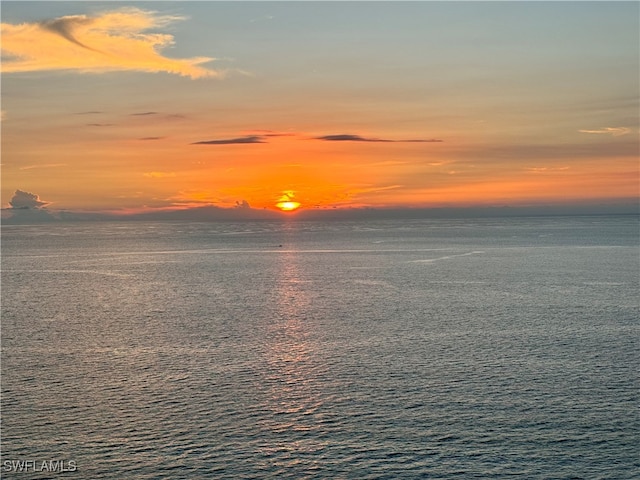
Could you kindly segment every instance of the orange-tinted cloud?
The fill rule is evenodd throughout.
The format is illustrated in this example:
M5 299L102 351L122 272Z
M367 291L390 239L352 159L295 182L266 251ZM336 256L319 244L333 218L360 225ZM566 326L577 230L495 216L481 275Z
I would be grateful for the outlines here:
M595 130L579 130L580 133L599 134L609 134L613 136L621 136L630 133L630 129L625 127L606 127L601 129Z
M167 58L161 54L162 50L175 42L171 34L153 33L149 31L185 18L173 15L160 15L155 12L132 8L123 8L101 13L94 16L80 15L66 16L41 22L14 24L2 23L1 29L2 41L2 72L11 73L48 70L72 70L89 73L116 71L166 72L194 78L221 76L221 72L205 68L199 65L214 60L207 57L180 59Z

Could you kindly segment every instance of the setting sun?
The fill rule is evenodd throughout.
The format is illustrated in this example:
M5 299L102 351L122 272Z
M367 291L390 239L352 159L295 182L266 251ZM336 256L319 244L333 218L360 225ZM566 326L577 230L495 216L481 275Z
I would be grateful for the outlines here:
M302 205L298 202L293 200L295 195L295 191L290 190L282 192L282 196L279 197L278 202L275 206L284 211L292 211L297 209Z
M284 201L276 204L276 206L282 210L283 211L292 211L297 209L301 206L299 202L289 201Z

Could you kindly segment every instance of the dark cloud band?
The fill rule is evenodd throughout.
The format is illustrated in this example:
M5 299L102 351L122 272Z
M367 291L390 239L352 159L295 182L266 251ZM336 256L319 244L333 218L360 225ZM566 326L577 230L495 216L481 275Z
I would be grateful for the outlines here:
M192 145L217 145L240 144L245 144L266 143L262 136L244 136L246 137L241 137L229 139L223 139L203 141L193 142Z
M331 141L365 142L392 143L426 143L443 142L439 139L420 139L398 140L387 139L371 137L364 137L359 135L347 134L338 134L334 135L328 135L317 137L315 137L316 140Z

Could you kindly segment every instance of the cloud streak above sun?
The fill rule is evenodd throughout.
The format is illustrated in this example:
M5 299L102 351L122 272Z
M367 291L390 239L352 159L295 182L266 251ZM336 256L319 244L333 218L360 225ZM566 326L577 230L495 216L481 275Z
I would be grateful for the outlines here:
M314 139L326 141L341 141L364 142L398 143L436 143L443 141L439 139L418 139L400 140L396 140L373 137L364 137L359 135L349 134L339 134L335 135L328 135L317 137Z
M246 136L242 137L227 139L210 140L194 142L193 141L192 145L217 145L240 144L245 144L266 143L261 136Z
M112 71L166 72L192 78L219 77L222 72L199 66L215 59L207 57L199 57L183 59L174 59L163 56L161 51L175 42L171 34L150 32L186 18L174 15L160 15L156 12L132 8L122 8L93 15L72 15L39 22L15 24L1 23L2 45L2 73L9 73L60 70L68 70L86 73L102 73Z
M384 143L439 143L444 141L439 139L419 139L397 140L373 137L367 137L351 134L339 134L337 135L327 135L316 137L309 137L304 140L317 140L333 142L361 142ZM236 138L208 140L193 142L192 145L217 145L240 144L268 143L267 137L291 137L298 136L294 133L280 133L267 130L262 130L258 132L268 132L257 135L248 135Z

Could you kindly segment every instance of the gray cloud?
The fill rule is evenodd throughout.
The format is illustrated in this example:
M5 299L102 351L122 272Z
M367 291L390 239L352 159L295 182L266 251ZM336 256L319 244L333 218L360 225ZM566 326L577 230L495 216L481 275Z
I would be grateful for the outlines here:
M155 115L159 113L154 111L153 111L150 111L146 112L141 112L129 114L132 116L142 116Z
M470 207L402 208L338 208L334 207L301 209L295 217L299 220L358 220L391 219L450 218L480 218L513 217L551 215L598 215L627 214L638 215L640 212L637 199L633 198L603 200L598 203L579 203L555 205L544 204L531 206L505 205ZM209 205L178 210L165 210L159 209L142 213L126 214L72 211L59 211L51 212L47 209L2 209L2 224L30 224L57 221L110 221L135 220L149 221L164 220L208 222L218 220L273 220L282 219L285 214L266 209L243 208L238 206L234 208L223 208Z
M229 139L224 139L203 141L193 142L192 145L200 144L213 145L241 144L266 143L263 136L244 136L246 137L241 137Z
M317 137L314 139L326 141L340 141L363 142L397 143L435 143L443 141L439 139L417 139L397 140L369 137L364 137L359 135L347 134L337 134L335 135L328 135Z
M149 141L160 140L165 138L166 137L152 136L150 137L143 137L138 139L140 140Z
M372 137L366 137L358 135L348 134L337 134L335 135L329 135L313 137L314 140L331 141L337 142L341 141L348 142L363 142L386 143L436 143L444 141L439 139L402 139L398 140ZM194 142L191 144L205 144L214 145L237 144L262 143L267 143L267 139L271 137L294 136L298 134L287 132L276 132L268 130L258 130L255 135L247 135L242 137Z
M40 22L40 26L45 29L60 36L68 41L81 47L93 51L99 51L79 41L74 35L74 31L78 26L91 25L95 20L82 15L76 15L74 16L67 16L55 19Z
M9 203L13 209L37 209L49 204L51 202L42 201L37 194L32 193L24 191L18 189L14 194Z

